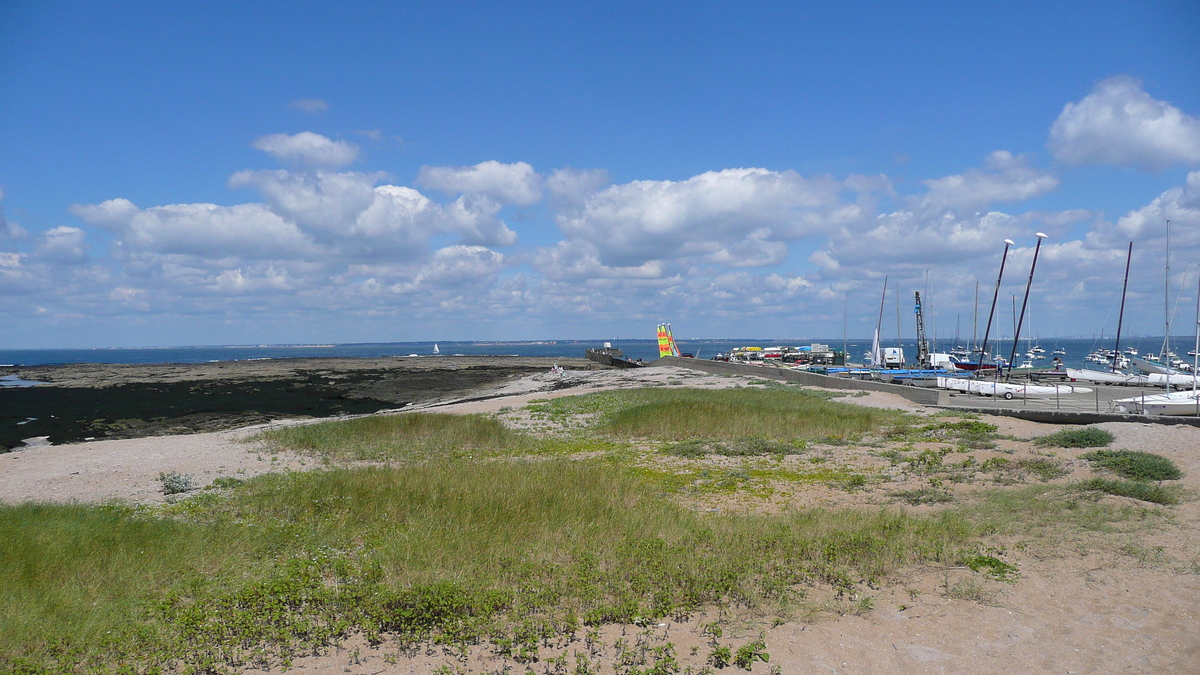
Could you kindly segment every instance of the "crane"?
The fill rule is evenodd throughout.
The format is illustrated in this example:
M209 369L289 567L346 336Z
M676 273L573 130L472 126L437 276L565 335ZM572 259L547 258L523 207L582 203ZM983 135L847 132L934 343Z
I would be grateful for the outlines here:
M917 338L917 359L918 363L921 368L928 368L930 364L929 347L926 337L923 316L921 299L919 291L915 291L915 307Z

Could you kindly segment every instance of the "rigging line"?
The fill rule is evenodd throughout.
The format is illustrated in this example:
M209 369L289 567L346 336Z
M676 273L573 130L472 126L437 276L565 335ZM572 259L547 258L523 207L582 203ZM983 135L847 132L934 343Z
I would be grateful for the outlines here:
M1120 301L1120 296L1115 296L1109 308L1103 323L1102 324L1100 331L1101 336L1103 336L1103 332L1106 328L1107 322L1111 317L1111 313ZM1094 334L1092 345L1088 352L1094 352L1095 350L1098 339Z
M1179 306L1182 295L1186 286L1187 277L1188 277L1192 263L1190 262L1185 266L1185 270L1182 279L1180 288L1174 308L1171 314L1170 323L1175 324L1175 319Z

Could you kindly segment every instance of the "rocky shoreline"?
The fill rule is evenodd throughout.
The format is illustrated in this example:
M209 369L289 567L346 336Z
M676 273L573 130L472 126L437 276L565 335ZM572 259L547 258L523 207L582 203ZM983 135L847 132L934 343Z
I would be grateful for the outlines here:
M187 364L78 364L0 368L0 374L43 383L36 386L0 389L0 452L33 445L208 432L268 422L274 419L369 413L460 397L466 393L549 370L555 364L578 370L603 368L582 358L448 356L371 358L288 359Z

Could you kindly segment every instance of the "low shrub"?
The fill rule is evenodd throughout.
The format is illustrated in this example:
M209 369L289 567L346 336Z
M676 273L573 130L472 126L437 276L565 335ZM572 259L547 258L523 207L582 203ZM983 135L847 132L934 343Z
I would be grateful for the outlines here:
M1070 472L1062 467L1062 463L1058 460L1042 457L1023 458L1011 463L1010 468L1031 473L1037 476L1041 481L1048 481L1066 475Z
M1157 504L1168 505L1178 504L1179 500L1174 490L1142 481L1120 480L1114 480L1102 478L1094 478L1076 484L1075 488L1081 491L1102 493L1126 497Z
M1143 481L1177 480L1183 478L1183 472L1169 459L1160 455L1140 451L1124 450L1097 450L1080 456L1095 466L1109 470L1124 478Z
M186 493L196 490L198 486L190 474L180 474L174 471L169 472L161 472L158 477L164 495L170 495Z
M1114 439L1113 434L1105 430L1092 427L1063 430L1034 440L1035 444L1042 447L1085 448L1108 446Z

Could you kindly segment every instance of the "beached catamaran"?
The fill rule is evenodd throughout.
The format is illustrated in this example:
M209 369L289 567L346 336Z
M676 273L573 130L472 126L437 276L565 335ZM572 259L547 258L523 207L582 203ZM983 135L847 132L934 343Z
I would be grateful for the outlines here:
M660 358L670 356L680 357L682 355L673 337L670 323L660 323L657 327L657 335Z

